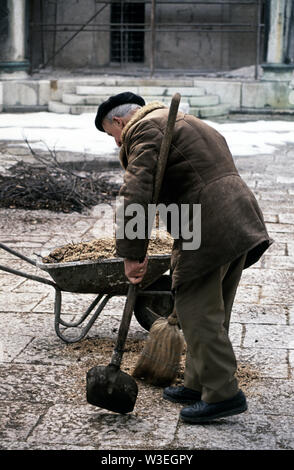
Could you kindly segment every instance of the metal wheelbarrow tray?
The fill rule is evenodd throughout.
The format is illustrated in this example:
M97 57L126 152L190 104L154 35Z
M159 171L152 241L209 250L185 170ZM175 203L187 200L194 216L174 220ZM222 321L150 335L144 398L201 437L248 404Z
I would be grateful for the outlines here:
M126 295L128 290L128 282L124 272L124 262L122 258L113 258L107 259L102 259L60 263L48 263L36 262L37 267L47 272L57 284L60 289L67 292L96 294L101 293L115 295ZM148 269L141 286L143 289L154 281L168 269L170 262L170 255L155 255L149 256Z
M58 337L67 343L76 342L84 338L111 297L127 295L129 283L124 272L124 262L122 258L116 258L58 263L46 263L34 261L0 242L0 248L48 273L54 281L0 265L0 270L30 279L54 287L55 293L54 313L55 317L55 330ZM170 268L170 254L165 255L152 255L148 257L148 268L140 289L147 302L143 301L143 314L142 323L140 319L140 311L142 311L142 297L138 296L138 301L141 297L139 310L135 309L135 315L140 324L147 329L151 326L150 321L146 323L146 306L148 310L148 300L156 296L157 302L162 304L164 314L168 314L172 307L172 296L168 286L170 282L159 283L155 282L168 276L161 276ZM61 317L62 292L67 292L81 294L98 294L86 311L77 321L71 323L64 321ZM60 330L60 326L67 328L76 328L81 325L95 308L96 309L79 335L74 338L65 336ZM160 314L150 311L153 322ZM154 291L151 287L155 283ZM164 291L160 288L164 284Z

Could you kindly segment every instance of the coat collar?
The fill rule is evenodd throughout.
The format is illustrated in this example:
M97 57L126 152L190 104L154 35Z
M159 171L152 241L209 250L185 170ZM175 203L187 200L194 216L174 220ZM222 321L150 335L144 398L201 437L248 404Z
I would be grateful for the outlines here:
M122 131L121 137L122 145L120 150L119 157L120 163L123 169L126 169L128 163L125 146L127 134L131 127L143 118L149 113L157 109L166 108L166 105L158 101L153 101L155 102L151 102L139 109L127 123Z

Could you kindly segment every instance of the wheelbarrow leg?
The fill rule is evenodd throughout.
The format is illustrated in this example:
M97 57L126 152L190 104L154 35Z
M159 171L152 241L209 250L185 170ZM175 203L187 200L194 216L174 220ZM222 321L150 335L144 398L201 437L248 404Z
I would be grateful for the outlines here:
M91 304L82 317L78 321L70 323L66 322L61 319L61 311L62 297L61 290L55 287L55 303L54 307L55 321L55 330L58 337L67 343L74 343L79 341L84 338L92 326L107 303L112 296L111 294L106 295L102 300L103 294L99 294ZM69 338L64 335L60 330L60 325L67 327L76 327L80 325L88 316L96 306L98 303L98 307L86 325L78 336L74 338Z

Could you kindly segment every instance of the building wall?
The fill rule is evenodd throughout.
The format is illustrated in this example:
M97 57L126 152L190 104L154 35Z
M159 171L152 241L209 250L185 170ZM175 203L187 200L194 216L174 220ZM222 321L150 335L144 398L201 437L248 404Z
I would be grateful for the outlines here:
M174 69L208 71L226 70L254 64L256 51L256 33L185 32L174 31L172 32L157 32L156 37L155 67L162 69ZM156 11L158 28L165 23L176 29L176 23L221 23L228 22L235 23L242 22L251 23L255 21L255 6L239 6L194 4L194 5L173 1L171 5L158 4ZM100 32L80 32L54 59L54 67L69 69L106 67L110 64L110 33L106 31ZM62 0L57 2L57 12L56 23L74 24L85 24L103 4L93 0ZM75 32L66 32L44 32L42 40L40 33L35 32L30 36L33 44L31 59L34 67L47 60L52 56L55 40L55 50L59 49ZM55 24L55 7L53 2L43 2L44 6L43 18L47 24ZM110 20L110 6L108 6L88 25L108 24ZM149 67L151 54L151 37L150 32L145 32L145 62L140 65ZM36 22L40 17L40 2L35 2L33 13ZM150 4L146 4L146 22L150 23Z
M58 31L54 32L54 27L50 26L44 27L44 33L38 32L31 30L30 36L31 44L31 60L34 68L41 63L45 63L54 55L54 50L57 51L75 34L74 31L70 31L70 25L74 24L80 27L90 19L101 5L97 4L94 0L62 0L57 3L57 8L56 10L54 2L44 2L43 11L43 21L48 25L54 25L54 23L67 25L68 31ZM109 61L109 33L103 32L81 32L60 51L54 59L54 66L67 69L85 67L91 68L107 64ZM109 23L109 6L100 15L89 24L93 28L98 23ZM35 3L35 7L31 14L36 22L42 21L39 2ZM51 60L49 65L53 64Z
M163 68L179 68L210 71L230 69L255 64L256 44L256 33L200 32L175 32L173 33L158 33L156 40L156 63ZM159 5L157 18L158 24L167 23L171 24L182 23L195 23L199 24L212 23L252 23L255 19L255 7L250 6L206 5L190 5L182 6L177 2L173 5Z

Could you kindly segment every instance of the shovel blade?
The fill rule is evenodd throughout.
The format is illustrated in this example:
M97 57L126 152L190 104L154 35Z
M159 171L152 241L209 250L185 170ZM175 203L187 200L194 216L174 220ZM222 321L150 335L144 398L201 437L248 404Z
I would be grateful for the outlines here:
M107 366L95 366L87 372L87 401L91 404L114 412L123 414L133 411L138 393L138 387L136 381L129 375L119 369L109 365Z

